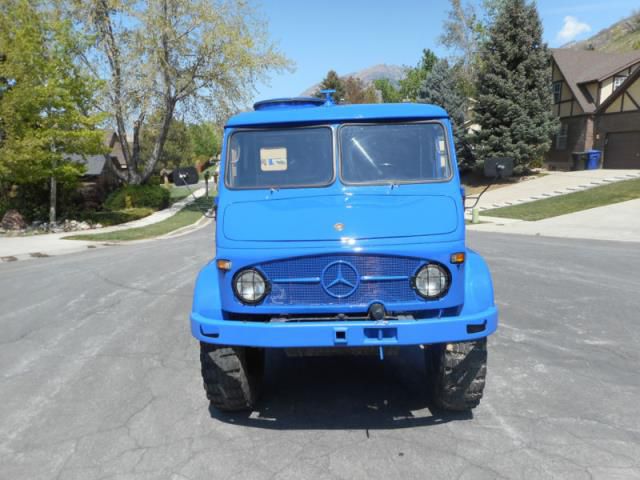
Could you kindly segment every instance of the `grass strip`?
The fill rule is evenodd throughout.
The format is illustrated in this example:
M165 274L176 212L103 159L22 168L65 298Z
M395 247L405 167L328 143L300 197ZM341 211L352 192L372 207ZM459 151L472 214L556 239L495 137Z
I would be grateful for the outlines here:
M212 204L212 198L204 198L202 197L181 209L178 213L163 221L146 226L105 233L72 235L64 238L71 240L102 241L128 241L145 239L164 235L173 231L192 224L199 220L203 216L202 212L208 210Z
M632 179L608 184L573 193L512 206L496 208L482 211L482 215L494 217L510 218L531 221L535 221L598 207L622 202L640 198L640 179Z

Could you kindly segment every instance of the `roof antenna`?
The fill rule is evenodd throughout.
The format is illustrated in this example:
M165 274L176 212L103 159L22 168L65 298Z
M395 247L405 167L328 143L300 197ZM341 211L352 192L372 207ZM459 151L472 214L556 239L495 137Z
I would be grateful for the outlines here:
M335 105L334 99L332 98L332 94L336 92L336 90L334 89L325 89L320 91L321 94L325 95L325 101L324 105L326 106L330 106Z

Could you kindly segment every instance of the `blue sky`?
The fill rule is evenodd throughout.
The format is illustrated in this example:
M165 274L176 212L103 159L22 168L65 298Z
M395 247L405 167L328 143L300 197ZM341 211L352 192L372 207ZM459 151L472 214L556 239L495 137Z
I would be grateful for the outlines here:
M437 43L442 24L449 7L449 1L404 0L382 1L374 0L325 0L321 2L310 2L302 0L261 0L256 7L261 16L268 21L271 38L277 42L281 51L296 64L294 72L273 75L268 85L260 84L254 100L277 97L295 96L322 79L330 68L343 75L380 63L403 65L416 65L423 48L430 48L440 56L446 56L447 52ZM584 39L628 15L638 6L638 0L584 0L578 4L575 0L539 0L537 4L543 22L545 39L552 48L573 40Z

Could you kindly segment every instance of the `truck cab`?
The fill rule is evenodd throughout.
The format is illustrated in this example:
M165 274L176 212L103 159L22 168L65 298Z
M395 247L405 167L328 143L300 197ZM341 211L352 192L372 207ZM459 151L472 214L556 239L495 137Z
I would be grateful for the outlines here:
M465 410L477 406L482 396L486 372L486 337L496 330L498 317L489 270L482 257L465 246L464 204L449 117L441 107L423 104L335 105L328 94L326 99L308 98L281 99L258 102L253 111L232 116L225 126L218 191L215 258L201 270L196 283L191 318L191 333L200 342L202 370L206 393L213 406L222 410L252 409L256 404L266 348L309 349L331 352L352 348L374 350L383 358L386 347L424 348L434 404L442 409Z

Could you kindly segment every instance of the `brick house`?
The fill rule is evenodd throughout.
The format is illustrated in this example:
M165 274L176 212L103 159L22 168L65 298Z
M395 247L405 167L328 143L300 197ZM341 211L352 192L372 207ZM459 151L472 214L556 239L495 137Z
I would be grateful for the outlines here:
M566 49L552 49L553 94L554 98L553 113L560 119L560 127L547 156L547 163L552 167L567 169L571 166L571 153L595 149L603 151L603 168L640 168L640 51L614 53Z

